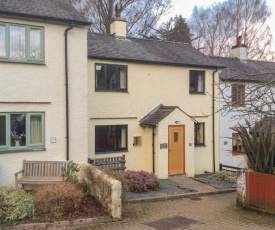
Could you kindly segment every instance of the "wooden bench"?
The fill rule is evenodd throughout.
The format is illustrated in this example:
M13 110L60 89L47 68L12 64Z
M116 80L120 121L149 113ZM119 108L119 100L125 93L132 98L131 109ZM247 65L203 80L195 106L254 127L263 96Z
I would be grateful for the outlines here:
M88 158L88 163L93 165L99 168L100 169L108 169L113 171L116 172L120 173L125 172L126 167L125 165L126 161L125 159L125 155L117 157L115 157L100 158L94 159Z
M64 181L63 171L67 168L67 164L72 161L31 161L23 160L23 169L18 172L15 173L15 184L17 187L20 183L24 189L24 185L34 185L47 184L54 183L62 181ZM22 172L22 175L19 179L17 175L21 174Z

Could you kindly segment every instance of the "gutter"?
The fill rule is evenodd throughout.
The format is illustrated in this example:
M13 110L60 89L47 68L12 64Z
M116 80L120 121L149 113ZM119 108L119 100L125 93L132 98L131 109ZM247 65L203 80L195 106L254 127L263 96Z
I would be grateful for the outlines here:
M66 160L69 160L70 156L69 158L69 103L68 86L68 41L67 36L68 38L68 33L72 28L73 30L73 23L71 26L66 29L64 33L65 39L65 77L66 95Z
M215 169L215 164L216 166L215 161L215 73L219 72L218 71L218 67L212 74L212 140L213 156L213 172L217 171Z

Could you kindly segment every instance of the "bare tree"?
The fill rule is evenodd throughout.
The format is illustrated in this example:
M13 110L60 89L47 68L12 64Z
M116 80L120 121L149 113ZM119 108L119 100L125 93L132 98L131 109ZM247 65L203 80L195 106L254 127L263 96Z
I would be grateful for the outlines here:
M127 19L127 31L129 35L136 36L149 36L151 31L157 24L160 20L168 11L172 7L171 0L71 0L76 9L80 11L91 23L89 30L92 32L106 33L110 33L110 23L112 22L115 11L115 5L119 2L121 2L123 11L122 12L122 17Z
M231 48L234 45L236 37L241 35L243 44L247 45L248 58L258 60L274 60L274 52L271 51L272 35L267 20L271 17L271 12L265 0L226 0L228 1L213 5L208 8L201 8L195 7L189 24L193 35L201 38L194 40L193 45L194 47L199 48L206 54L213 56L220 56L229 57Z

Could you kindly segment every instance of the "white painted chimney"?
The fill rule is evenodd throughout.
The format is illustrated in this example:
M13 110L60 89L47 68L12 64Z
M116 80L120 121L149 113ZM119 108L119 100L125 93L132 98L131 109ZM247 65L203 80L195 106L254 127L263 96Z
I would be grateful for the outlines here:
M241 62L246 63L247 63L247 47L246 45L242 45L241 42L241 38L243 37L239 36L237 38L237 43L236 45L232 47L231 52L231 57L240 59Z
M126 21L125 19L121 17L122 6L121 3L117 3L115 8L116 12L116 14L113 21L110 25L110 34L120 37L125 37L126 39L127 34Z

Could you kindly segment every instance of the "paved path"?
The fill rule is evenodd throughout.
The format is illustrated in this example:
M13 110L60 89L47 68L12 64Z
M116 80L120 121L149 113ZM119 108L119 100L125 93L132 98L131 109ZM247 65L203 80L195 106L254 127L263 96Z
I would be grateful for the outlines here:
M131 204L126 207L125 213L123 221L110 223L92 225L83 227L71 228L66 228L69 229L84 230L88 229L99 230L162 230L176 229L219 230L225 230L229 229L236 230L240 229L255 230L275 229L275 217L269 215L254 213L256 212L246 211L236 208L235 203L236 193L226 193L209 196L203 196L196 200L185 198L174 200L161 201L149 203Z

